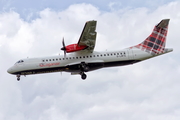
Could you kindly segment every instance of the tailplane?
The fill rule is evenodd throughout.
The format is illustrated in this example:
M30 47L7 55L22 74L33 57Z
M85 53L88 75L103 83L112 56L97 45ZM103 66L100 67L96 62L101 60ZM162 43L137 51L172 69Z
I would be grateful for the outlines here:
M168 26L169 22L170 19L163 19L161 22L154 27L153 31L150 36L146 38L143 42L133 47L135 47L141 49L143 51L145 51L153 55L161 54L162 53L166 52L165 46L166 42L166 38L168 30Z

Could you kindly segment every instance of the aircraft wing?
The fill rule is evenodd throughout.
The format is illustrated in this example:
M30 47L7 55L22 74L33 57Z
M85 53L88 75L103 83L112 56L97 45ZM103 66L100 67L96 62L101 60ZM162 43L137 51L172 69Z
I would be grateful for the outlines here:
M95 20L91 21L86 22L86 23L84 27L78 42L78 45L81 46L83 45L84 47L84 45L87 46L86 51L90 52L91 54L93 51L95 46L96 38L96 34L97 34L95 30L96 30L96 25L97 21L93 21Z

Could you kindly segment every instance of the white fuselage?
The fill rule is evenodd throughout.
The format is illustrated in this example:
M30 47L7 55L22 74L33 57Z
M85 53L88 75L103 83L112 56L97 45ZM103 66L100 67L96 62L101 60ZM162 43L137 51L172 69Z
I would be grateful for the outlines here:
M8 69L8 73L16 75L18 80L20 80L20 76L23 75L39 74L46 73L56 72L60 72L64 71L65 72L69 72L73 75L76 74L80 74L81 76L85 75L85 77L82 77L82 79L86 79L86 75L83 73L95 70L106 67L110 67L121 66L127 65L139 62L143 60L161 55L172 51L172 49L166 49L164 53L156 55L153 55L149 53L136 48L128 48L119 51L105 52L97 52L89 53L81 52L77 52L73 54L69 54L69 55L65 57L61 55L61 56L42 57L40 58L28 58L20 60L13 65L13 66Z
M105 64L100 68L104 67L108 67L115 66L110 64L108 65L110 66L106 66L106 63L112 63L117 62L117 66L131 64L141 61L148 58L153 57L152 55L142 51L138 49L124 49L120 51L104 52L96 52L85 54L87 53L77 53L71 54L65 57L63 56L56 56L37 58L29 58L20 60L20 63L19 60L17 64L16 62L15 65L8 69L8 72L12 74L16 74L25 75L42 73L55 72L61 71L72 72L78 72L78 70L70 70L66 69L68 68L67 66L77 65L81 63L82 62L84 62L88 64L93 63L100 63ZM128 62L124 64L123 62L127 62L125 61L129 61L129 64ZM37 72L33 72L37 70L39 71Z

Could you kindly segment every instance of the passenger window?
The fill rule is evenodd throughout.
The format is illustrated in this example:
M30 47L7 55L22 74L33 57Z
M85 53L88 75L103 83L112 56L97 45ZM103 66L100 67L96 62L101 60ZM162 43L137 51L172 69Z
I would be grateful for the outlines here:
M61 60L61 58L58 59Z
M51 61L51 59L48 60Z
M106 56L106 54L103 55Z
M96 56L99 57L99 55Z

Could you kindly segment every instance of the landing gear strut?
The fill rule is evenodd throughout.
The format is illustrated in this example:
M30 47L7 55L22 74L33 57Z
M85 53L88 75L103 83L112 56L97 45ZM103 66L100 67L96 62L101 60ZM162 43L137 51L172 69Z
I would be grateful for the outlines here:
M20 74L18 74L17 77L17 81L20 81Z
M85 62L81 62L81 63L80 67L83 72L88 72L89 68L87 64Z

